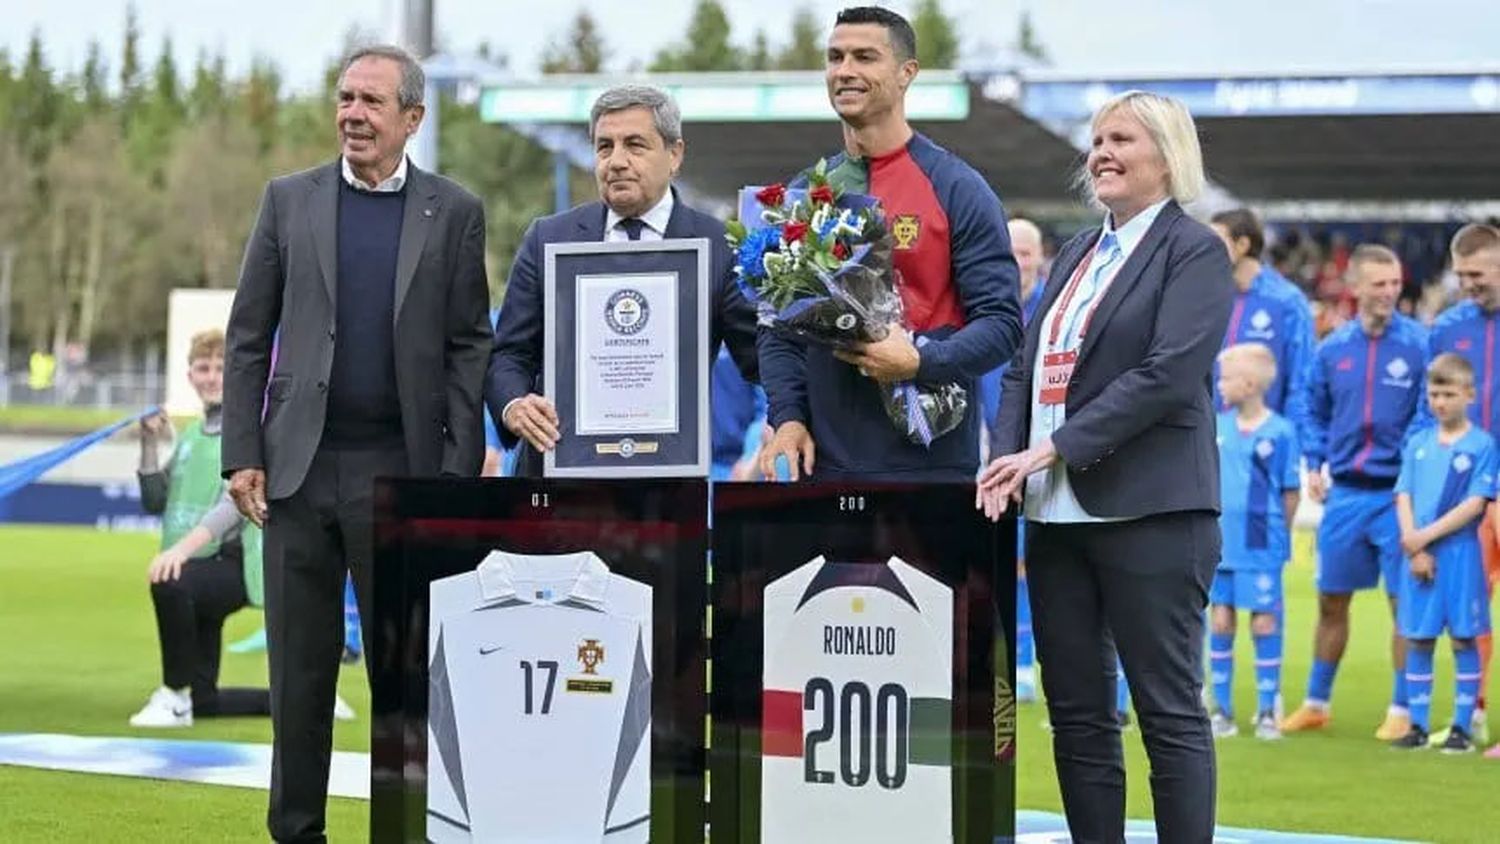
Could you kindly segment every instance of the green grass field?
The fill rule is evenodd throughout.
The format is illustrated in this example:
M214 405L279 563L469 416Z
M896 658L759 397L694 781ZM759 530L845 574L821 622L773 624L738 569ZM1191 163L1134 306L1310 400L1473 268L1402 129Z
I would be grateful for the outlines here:
M1263 743L1247 736L1220 742L1220 820L1224 825L1447 842L1495 841L1500 827L1500 762L1432 753L1400 754L1370 737L1386 706L1391 678L1386 653L1390 624L1382 598L1366 593L1355 601L1354 640L1335 689L1335 724L1323 734L1290 737L1279 743ZM154 546L150 537L43 528L2 528L0 537L0 732L54 732L87 735L163 735L129 728L125 721L159 681L157 649L143 572ZM254 790L0 767L0 841L263 841L265 793ZM1019 804L1024 808L1061 811L1041 706L1020 709ZM1287 705L1299 702L1308 665L1314 606L1310 566L1300 563L1288 575ZM201 723L172 737L269 742L270 724L261 718ZM353 842L367 839L367 803L333 798L328 812L332 840ZM1130 778L1129 811L1134 818L1151 814L1146 765L1137 731L1126 734ZM264 657L225 655L225 684L265 683ZM1440 658L1433 721L1443 724L1451 711L1451 658ZM1248 637L1239 639L1238 711L1253 712ZM340 692L362 715L369 710L362 669L345 670ZM367 719L336 728L336 749L368 750ZM232 619L230 640L254 630L260 618L247 611Z

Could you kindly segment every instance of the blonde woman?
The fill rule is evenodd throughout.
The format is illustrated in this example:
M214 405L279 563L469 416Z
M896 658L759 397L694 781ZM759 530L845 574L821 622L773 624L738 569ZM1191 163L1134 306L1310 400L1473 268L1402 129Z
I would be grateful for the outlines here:
M1176 100L1134 90L1111 99L1097 110L1082 183L1105 214L1102 225L1074 238L1059 251L1036 319L1029 325L1021 354L1004 379L998 434L1001 455L980 476L977 504L993 517L1023 500L1034 627L1065 812L1075 841L1116 842L1124 839L1125 771L1114 700L1116 647L1128 680L1150 762L1157 832L1163 842L1210 842L1215 814L1215 761L1209 721L1200 701L1203 612L1220 550L1218 460L1209 374L1225 333L1235 289L1224 245L1211 229L1186 215L1179 204L1195 199L1204 184L1202 158L1192 117Z

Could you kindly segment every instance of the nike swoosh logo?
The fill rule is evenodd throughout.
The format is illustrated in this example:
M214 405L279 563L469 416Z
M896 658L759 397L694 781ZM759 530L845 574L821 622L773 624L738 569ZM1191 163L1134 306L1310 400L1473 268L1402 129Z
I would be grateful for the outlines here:
M191 710L187 709L178 709L174 708L171 711L174 717L184 717L190 714Z
M479 650L480 655L488 655L504 649L504 646L495 646L490 648L480 647Z

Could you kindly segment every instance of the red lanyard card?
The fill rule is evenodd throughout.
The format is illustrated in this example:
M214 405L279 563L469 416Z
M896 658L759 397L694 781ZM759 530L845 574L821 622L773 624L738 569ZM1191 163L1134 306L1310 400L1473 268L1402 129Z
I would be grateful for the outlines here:
M1039 402L1045 406L1058 405L1065 402L1068 387L1078 356L1076 349L1058 352L1047 353L1043 355Z

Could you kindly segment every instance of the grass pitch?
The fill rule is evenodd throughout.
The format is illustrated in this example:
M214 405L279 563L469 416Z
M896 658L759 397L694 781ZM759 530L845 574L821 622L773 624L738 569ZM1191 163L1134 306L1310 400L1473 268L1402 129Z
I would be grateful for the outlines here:
M215 719L178 731L133 730L126 722L159 682L159 661L144 571L156 545L147 535L99 533L88 529L0 528L0 732L48 732L270 742L268 719ZM1247 735L1219 742L1219 822L1231 826L1452 842L1493 841L1500 835L1500 760L1391 751L1371 736L1387 705L1391 682L1387 650L1390 622L1383 596L1367 592L1355 600L1352 641L1334 690L1334 724L1324 732L1266 744ZM0 839L7 842L264 841L265 793L256 790L0 767ZM1306 552L1287 574L1287 642L1284 683L1288 709L1301 701L1310 655L1316 602ZM1018 799L1022 808L1061 811L1042 707L1034 704L1020 708ZM368 692L361 666L344 670L339 691L363 717L336 726L334 747L341 750L368 751ZM367 841L367 803L335 798L329 801L329 834L333 841ZM1150 817L1147 764L1137 731L1126 734L1131 817ZM1243 624L1237 642L1237 708L1245 731L1254 708L1251 646ZM224 684L253 685L267 682L263 655L224 655ZM1440 648L1433 721L1441 726L1451 713L1452 657ZM248 634L261 623L257 613L246 611L231 618L226 641ZM1490 697L1499 701L1500 683L1491 682Z

